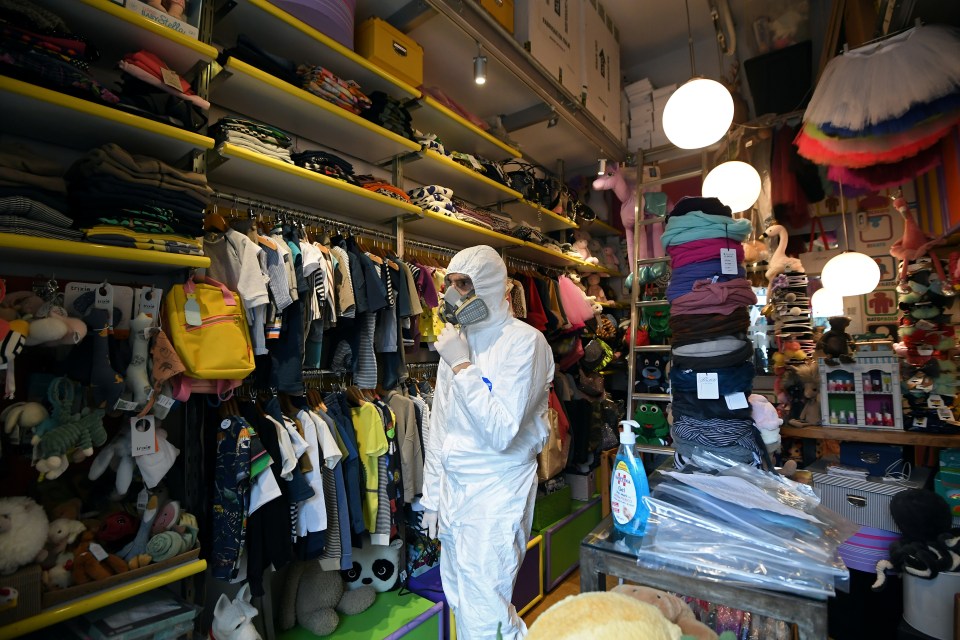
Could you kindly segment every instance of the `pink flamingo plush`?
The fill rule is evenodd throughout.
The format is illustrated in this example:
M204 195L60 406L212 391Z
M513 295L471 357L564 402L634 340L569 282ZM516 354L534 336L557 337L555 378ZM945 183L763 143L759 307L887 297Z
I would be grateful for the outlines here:
M639 256L634 256L634 216L636 211L637 193L635 182L626 180L618 163L608 163L606 174L595 179L593 183L594 190L613 190L615 195L622 203L620 211L621 219L625 229L628 255L628 265L631 270L636 268L636 258L643 259L654 257L662 257L664 252L660 239L663 232L663 222L658 222L641 227L642 236L639 243Z

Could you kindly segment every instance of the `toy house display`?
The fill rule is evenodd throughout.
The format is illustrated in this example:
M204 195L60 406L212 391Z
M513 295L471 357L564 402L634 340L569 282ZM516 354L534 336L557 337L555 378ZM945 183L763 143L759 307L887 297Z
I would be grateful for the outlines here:
M821 394L820 392L822 423L827 426L854 427L877 429L903 429L898 359L891 353L890 355L858 356L855 362L829 367L821 357L819 363Z

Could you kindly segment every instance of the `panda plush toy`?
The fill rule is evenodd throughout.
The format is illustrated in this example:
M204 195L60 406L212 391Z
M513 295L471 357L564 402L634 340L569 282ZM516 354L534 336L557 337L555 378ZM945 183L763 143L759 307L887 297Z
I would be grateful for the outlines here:
M388 545L376 545L371 543L369 535L363 535L363 548L352 548L352 557L353 565L350 569L341 571L341 575L348 590L352 590L371 585L377 592L384 592L392 590L399 586L400 551L402 544L401 540L394 540Z

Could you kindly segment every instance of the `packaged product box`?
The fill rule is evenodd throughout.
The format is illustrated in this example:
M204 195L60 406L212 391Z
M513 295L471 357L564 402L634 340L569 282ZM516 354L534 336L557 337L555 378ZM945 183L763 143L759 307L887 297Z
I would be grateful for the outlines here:
M139 0L126 0L122 4L129 10L133 11L155 22L192 38L199 38L199 25L202 0L186 0L185 13L179 18L175 18L163 10L157 9Z
M612 133L619 135L621 119L620 100L621 91L619 30L614 24L604 5L598 0L579 0L581 21L583 26L583 43L581 49L581 78L585 97L584 102L587 111L595 117Z
M577 0L518 0L515 5L514 36L548 73L579 99L582 93L580 48L582 44L582 28Z
M413 87L418 87L423 84L423 49L420 44L382 19L374 16L362 22L356 29L355 48L357 53Z

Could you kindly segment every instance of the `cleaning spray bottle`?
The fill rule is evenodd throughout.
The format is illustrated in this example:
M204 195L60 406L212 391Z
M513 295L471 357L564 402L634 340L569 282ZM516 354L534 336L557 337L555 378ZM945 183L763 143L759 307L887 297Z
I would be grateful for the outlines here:
M644 466L634 451L636 436L634 429L640 430L640 425L634 420L625 420L620 422L622 429L620 436L620 446L615 460L611 483L611 509L615 527L620 531L628 535L643 536L650 512L642 497L649 497L649 487Z

